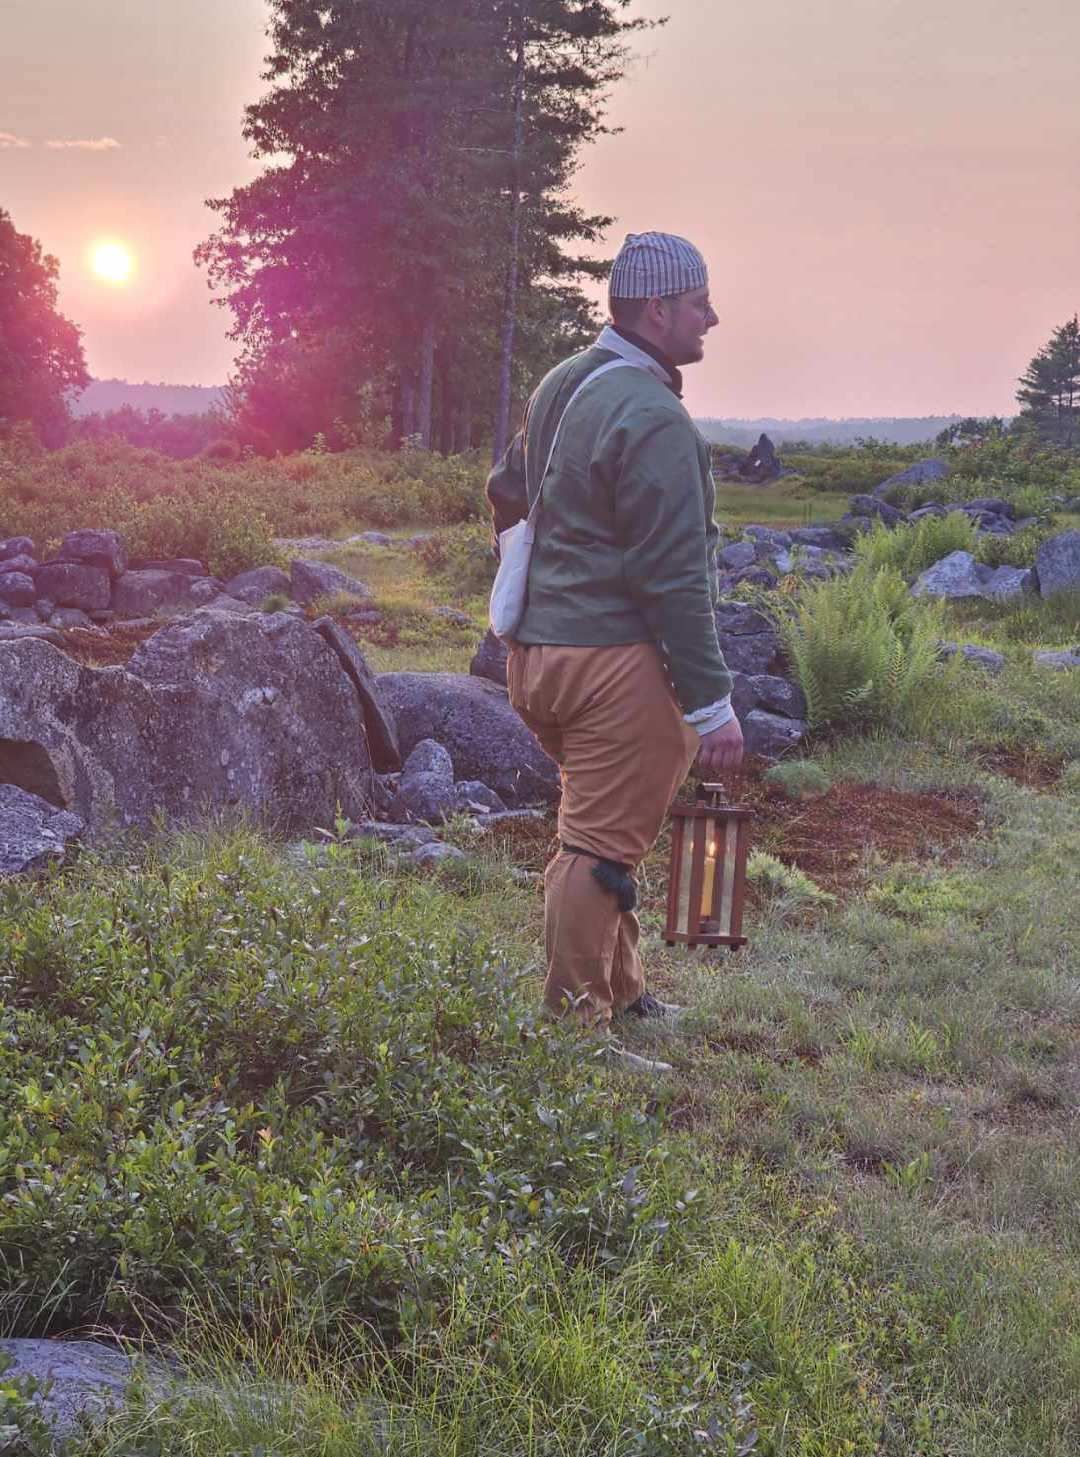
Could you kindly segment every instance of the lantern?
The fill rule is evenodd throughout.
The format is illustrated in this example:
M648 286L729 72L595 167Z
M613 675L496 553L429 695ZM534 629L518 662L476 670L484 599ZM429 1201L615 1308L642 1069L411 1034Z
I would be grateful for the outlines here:
M716 783L701 785L697 803L678 802L672 806L672 836L665 940L669 945L742 947L747 939L741 935L750 809L724 805L725 787Z

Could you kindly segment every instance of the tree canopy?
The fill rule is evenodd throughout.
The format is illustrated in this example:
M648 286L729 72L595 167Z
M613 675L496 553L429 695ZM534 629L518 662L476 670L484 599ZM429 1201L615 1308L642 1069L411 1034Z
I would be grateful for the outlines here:
M9 214L0 208L0 427L8 427L20 421L29 421L46 444L57 443L68 419L67 397L69 392L84 389L89 381L78 327L57 311L58 261L44 252L38 240L17 232Z
M568 195L580 148L604 132L605 100L625 62L625 36L648 23L625 17L632 0L444 0L435 8L426 0L271 0L271 51L264 74L269 91L245 111L244 134L266 166L254 182L212 202L221 226L195 253L220 301L233 312L232 336L241 346L232 399L240 414L288 448L307 443L315 432L369 435L391 416L395 435L454 450L473 443L491 419L499 392L522 394L529 379L584 340L595 322L579 281L606 269L573 253L573 244L598 241L609 219L587 215Z
M1049 442L1069 448L1080 445L1080 319L1076 316L1053 331L1049 341L1036 353L1019 381L1017 397L1023 408L1018 424L1030 429Z

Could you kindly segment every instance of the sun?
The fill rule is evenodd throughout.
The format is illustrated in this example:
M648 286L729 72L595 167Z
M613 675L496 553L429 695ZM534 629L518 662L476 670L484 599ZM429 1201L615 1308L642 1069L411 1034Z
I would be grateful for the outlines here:
M93 247L91 255L91 265L94 272L98 277L112 284L121 285L128 282L134 269L135 260L130 250L123 243L115 241L103 241Z

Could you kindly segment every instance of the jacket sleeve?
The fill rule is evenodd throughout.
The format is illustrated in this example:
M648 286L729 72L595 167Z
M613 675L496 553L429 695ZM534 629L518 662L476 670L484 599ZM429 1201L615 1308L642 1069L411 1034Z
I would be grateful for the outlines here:
M492 515L493 533L493 545L497 551L499 534L528 515L528 504L525 481L524 438L523 432L518 432L501 461L492 470L487 480L486 493Z
M614 503L616 533L622 550L627 587L665 653L675 691L685 715L718 702L730 694L733 683L718 642L713 605L706 498L696 440L689 424L670 411L650 413L625 434L615 475Z

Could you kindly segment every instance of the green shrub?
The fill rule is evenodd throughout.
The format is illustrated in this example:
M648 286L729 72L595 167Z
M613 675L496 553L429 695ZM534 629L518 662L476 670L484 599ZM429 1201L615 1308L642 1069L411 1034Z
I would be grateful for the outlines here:
M976 543L976 531L972 522L964 513L954 512L944 517L926 516L913 525L901 525L890 529L879 523L869 532L857 538L854 544L855 559L875 568L891 568L907 578L914 577L942 558L957 550L973 551Z
M806 586L778 620L785 646L807 701L810 727L887 725L918 733L946 715L951 680L955 675L955 665L938 662L938 643L944 635L944 614L940 604L912 599L903 578L892 568L876 570L864 560L847 576Z
M749 882L767 893L783 913L790 913L809 908L834 904L835 896L825 891L797 866L784 863L772 855L761 851L753 851L747 860L747 875Z
M0 1271L7 1307L32 1328L53 1319L75 1326L175 1309L192 1293L208 1312L241 1319L251 1300L271 1319L305 1320L315 1339L340 1340L367 1330L393 1341L420 1318L437 1323L440 1303L487 1264L544 1238L565 1262L613 1270L663 1237L681 1192L655 1154L659 1125L604 1086L576 1040L540 1017L532 982L520 995L521 974L460 924L459 888L392 879L349 847L325 846L325 864L293 867L245 835L210 845L183 840L169 859L126 853L115 866L86 855L73 872L38 885L0 884L0 1142L6 1196L0 1206Z
M1064 793L1072 797L1080 798L1080 760L1076 760L1065 766L1061 779L1061 786Z
M976 600L953 603L949 615L960 625L973 623L990 630L995 639L1041 647L1068 647L1077 640L1077 624L1080 620L1080 591L1059 593L1049 598L1027 593L1002 601Z
M439 578L446 589L446 594L454 600L461 601L490 592L497 564L493 554L489 528L478 523L461 527L453 531L430 537L418 546L417 554L428 573Z
M1010 535L989 533L978 536L974 552L977 561L990 567L1009 566L1028 568L1034 566L1038 550L1045 540L1053 534L1053 528L1039 525L1025 528Z
M781 789L786 796L793 799L807 799L826 794L831 787L831 780L822 767L811 760L788 760L771 767L764 776L767 782Z

